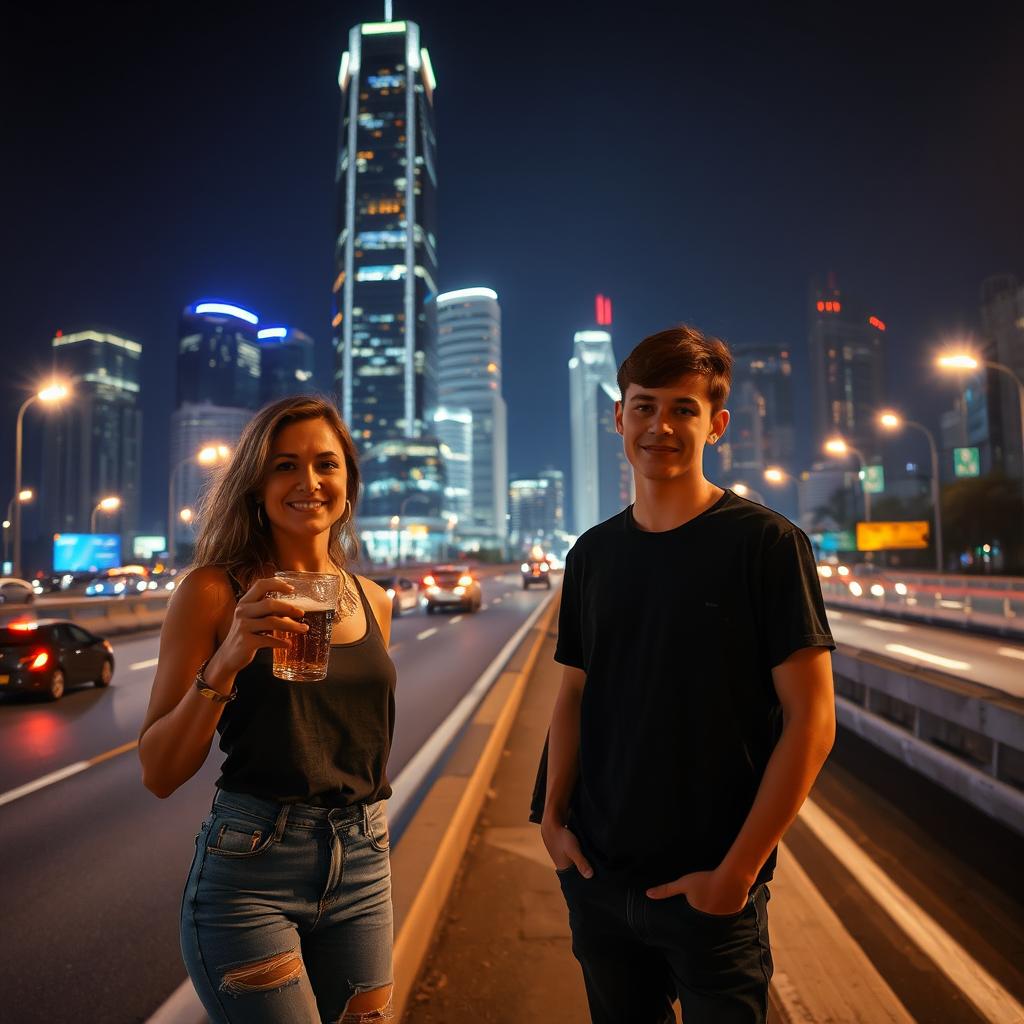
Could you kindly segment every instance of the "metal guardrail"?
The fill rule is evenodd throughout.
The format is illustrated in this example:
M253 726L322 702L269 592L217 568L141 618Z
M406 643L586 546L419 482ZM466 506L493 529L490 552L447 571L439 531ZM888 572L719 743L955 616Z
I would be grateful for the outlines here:
M832 656L839 722L922 774L955 793L1019 833L1024 834L1024 700L958 677L927 669L918 669L886 657L841 644Z
M819 578L826 603L874 614L907 619L1011 637L1024 638L1024 580L1015 577L985 578L906 573L902 574L889 570L883 573L860 574L852 569L842 576L838 567L819 567Z
M0 605L0 626L11 622L50 618L70 620L101 636L115 635L160 627L171 595L165 591L123 597L103 598L78 597L74 598L46 597L28 605L17 604Z

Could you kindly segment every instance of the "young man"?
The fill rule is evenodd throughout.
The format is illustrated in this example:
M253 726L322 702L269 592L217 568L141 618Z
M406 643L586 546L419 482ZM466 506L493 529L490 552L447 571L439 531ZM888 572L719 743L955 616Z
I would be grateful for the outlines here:
M566 667L550 727L542 835L560 879L594 1024L660 1024L674 1020L672 1002L678 997L686 1024L764 1023L772 964L765 911L778 842L797 814L832 746L835 728L829 632L810 543L786 518L707 481L702 470L703 448L723 437L732 358L723 343L683 326L656 334L641 342L619 369L616 425L633 470L636 504L581 536L566 559L555 659Z

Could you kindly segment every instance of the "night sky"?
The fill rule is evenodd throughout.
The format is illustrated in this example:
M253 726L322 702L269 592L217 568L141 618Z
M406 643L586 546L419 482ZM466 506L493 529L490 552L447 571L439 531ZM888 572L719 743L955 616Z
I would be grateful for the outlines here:
M974 4L943 15L936 5L700 5L670 4L434 3L395 0L395 17L418 21L436 70L440 195L440 287L495 287L503 309L504 393L509 405L509 472L528 476L549 464L570 471L567 367L574 331L592 325L594 293L613 297L618 360L647 333L684 320L735 343L767 341L791 344L800 388L806 385L808 279L832 270L846 293L861 296L887 324L890 400L934 427L955 393L927 365L936 341L977 325L978 285L990 273L1024 271L1024 14L1019 4ZM181 4L36 6L5 18L3 156L5 267L2 281L5 412L0 423L0 473L12 489L15 404L49 364L53 331L105 325L144 344L144 531L162 532L178 311L196 298L225 298L307 331L318 341L320 380L328 381L339 63L351 23L383 17L383 3ZM809 402L800 402L797 427L806 432Z

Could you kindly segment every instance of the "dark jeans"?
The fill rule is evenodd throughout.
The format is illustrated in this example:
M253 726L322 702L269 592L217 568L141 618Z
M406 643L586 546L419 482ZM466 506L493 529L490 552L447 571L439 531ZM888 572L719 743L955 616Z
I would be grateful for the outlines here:
M765 1024L769 982L773 969L769 943L766 908L769 895L766 885L757 886L741 912L726 916L710 915L692 908L684 896L652 901L641 888L630 888L595 877L587 880L572 867L558 873L568 907L574 954L582 967L593 1024L669 1024L675 1020L671 1003L679 998L685 1024Z

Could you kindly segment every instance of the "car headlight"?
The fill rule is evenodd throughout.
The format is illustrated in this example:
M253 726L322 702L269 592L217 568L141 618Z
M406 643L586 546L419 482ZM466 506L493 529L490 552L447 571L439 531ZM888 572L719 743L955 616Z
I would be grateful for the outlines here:
M860 597L863 592L861 585L856 581L851 581L848 585L849 592L856 597Z
M175 587L175 580L170 580L165 585L165 589L169 591L173 590Z
M547 562L543 562L539 565L542 572L549 572L549 566Z
M395 597L396 591L392 588L387 588L386 592L389 598L393 599Z
M460 596L464 594L466 588L463 586L455 586L453 589L453 593Z
M524 562L521 566L521 571L524 572L529 572L530 568L529 564Z
M147 585L146 581L140 580L136 585L137 591L141 592L147 590Z
M460 577L458 581L458 585L464 588L471 586L474 581L472 577L468 575L465 575Z
M870 591L872 595L876 597L880 597L884 596L885 592L884 587L880 584L876 583L871 586Z
M118 582L114 587L114 593L119 594L123 593L126 585L122 582Z

